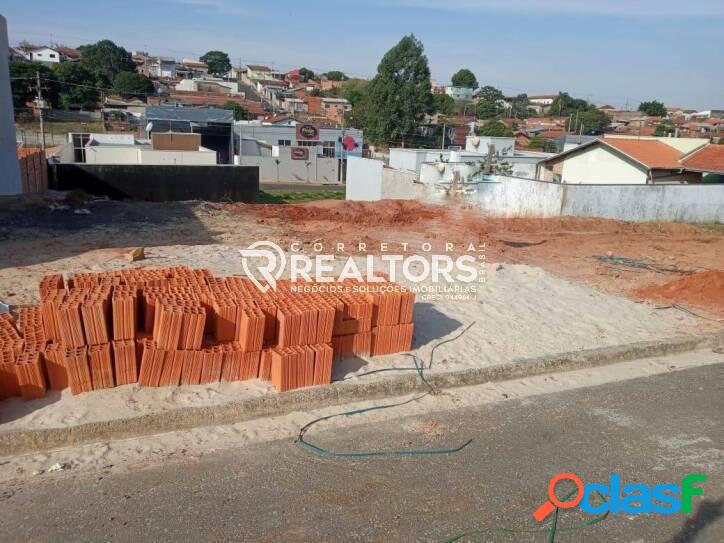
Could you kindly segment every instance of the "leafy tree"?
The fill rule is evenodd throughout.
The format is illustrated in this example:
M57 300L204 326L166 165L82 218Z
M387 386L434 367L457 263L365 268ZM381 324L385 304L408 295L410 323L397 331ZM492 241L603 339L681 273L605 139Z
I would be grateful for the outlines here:
M200 61L208 66L209 72L214 75L226 75L231 69L231 63L228 54L217 50L212 50L200 57Z
M130 53L122 47L118 46L110 40L103 40L93 44L80 46L81 56L80 65L93 75L97 86L106 87L110 86L113 82L117 74L124 72L135 72L135 66L132 61Z
M595 134L600 133L609 125L610 120L606 113L592 106L588 111L579 112L574 119L572 130L575 133L581 131L586 134Z
M496 117L502 113L503 111L500 101L504 99L503 93L497 88L490 86L485 86L478 92L479 100L477 110L477 117L480 119L491 119Z
M569 116L574 115L578 112L585 111L595 108L585 100L571 97L568 93L560 92L558 96L554 99L552 104L548 108L549 113L553 115L564 116Z
M302 81L306 81L315 79L315 73L311 70L305 67L303 67L299 70L301 82Z
M674 124L670 120L666 120L656 125L654 133L654 136L663 137L667 137L667 136L675 134L676 128Z
M61 108L68 109L71 105L78 104L83 106L94 104L98 101L98 91L94 86L95 80L92 74L79 63L75 62L64 62L53 66L53 74L58 83L58 103Z
M9 70L11 81L13 104L15 108L25 108L27 102L31 102L35 99L37 92L36 75L40 73L41 80L52 79L52 71L46 66L39 63L21 60L9 62ZM55 103L56 87L51 83L42 80L44 95L53 105Z
M343 93L343 97L349 101L352 106L360 102L365 99L366 95L366 91L365 86L363 82L355 81L349 81L342 87Z
M367 125L368 102L365 95L363 99L352 105L352 109L346 112L344 118L345 122L345 126L352 128L365 129Z
M455 73L452 77L452 86L455 87L471 88L474 89L478 87L478 82L473 72L468 69L464 68Z
M493 121L487 123L480 128L477 133L481 136L500 137L509 137L514 135L512 129L505 124L499 121Z
M333 81L345 81L348 79L347 75L340 71L336 70L332 71L330 71L325 74L324 74L327 78L328 80Z
M665 117L667 113L666 109L663 103L655 100L651 101L641 102L637 110L650 116Z
M454 99L450 96L446 94L437 94L433 96L433 111L442 115L449 116L454 114L456 110L456 104Z
M430 71L422 43L412 35L402 37L399 43L385 54L378 67L377 75L368 85L368 105L365 123L366 134L371 141L377 143L388 143L402 141L418 127L426 112L430 109L432 102Z
M527 94L523 93L518 95L512 99L511 104L511 116L518 119L524 119L530 116L529 109L529 100Z
M151 80L144 75L133 72L120 72L115 78L113 84L113 90L124 98L137 97L144 97L155 92L155 89Z
M235 102L231 101L227 101L223 104L222 109L229 110L233 111L234 115L234 119L237 121L249 119L249 114L248 110L241 105Z

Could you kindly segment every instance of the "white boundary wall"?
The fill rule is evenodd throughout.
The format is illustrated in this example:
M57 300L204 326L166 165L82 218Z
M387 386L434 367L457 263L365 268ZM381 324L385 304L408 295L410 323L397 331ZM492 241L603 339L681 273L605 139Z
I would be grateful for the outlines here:
M568 185L511 177L497 177L497 182L466 185L467 192L452 196L433 185L420 184L409 172L382 168L382 162L366 159L356 159L348 163L347 200L412 199L441 204L457 202L475 206L492 215L507 217L552 217L565 216L600 217L640 222L649 221L724 222L724 184L676 185Z

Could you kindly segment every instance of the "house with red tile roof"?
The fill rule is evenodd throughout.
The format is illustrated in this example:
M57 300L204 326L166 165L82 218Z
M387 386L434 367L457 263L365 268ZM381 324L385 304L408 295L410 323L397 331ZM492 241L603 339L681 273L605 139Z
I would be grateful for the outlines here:
M683 156L680 161L683 166L688 170L711 174L724 175L724 145L720 144L709 144L693 151Z
M666 138L655 139L619 138L605 138L589 142L554 156L539 163L536 179L571 184L677 184L700 183L702 178L701 171L689 169L681 160L685 154L673 145L665 143Z

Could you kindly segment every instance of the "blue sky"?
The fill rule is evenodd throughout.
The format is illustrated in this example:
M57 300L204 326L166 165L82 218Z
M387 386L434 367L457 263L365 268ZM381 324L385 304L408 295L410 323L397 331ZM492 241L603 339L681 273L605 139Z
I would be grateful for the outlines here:
M108 37L127 48L178 57L199 56L211 48L227 51L234 62L272 64L281 69L304 66L320 71L339 69L351 74L371 77L382 55L404 35L413 32L425 45L434 80L444 84L459 67L472 68L481 84L492 84L507 93L552 93L563 90L601 104L636 106L643 99L659 99L668 104L696 108L724 108L724 0L455 0L373 0L353 2L318 0L142 0L90 2L77 0L0 0L0 13L7 18L12 44L23 39L36 43L53 41L73 46Z

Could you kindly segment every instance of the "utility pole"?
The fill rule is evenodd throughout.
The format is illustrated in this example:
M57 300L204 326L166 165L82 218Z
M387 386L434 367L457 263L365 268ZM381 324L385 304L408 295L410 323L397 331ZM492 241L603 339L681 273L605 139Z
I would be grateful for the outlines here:
M41 80L39 71L36 71L37 96L36 98L37 104L39 111L40 127L42 144L42 149L45 150L46 148L46 144L45 137L43 112L44 108L44 103L42 95Z
M442 143L441 150L445 150L446 129L446 121L443 122L442 139Z

